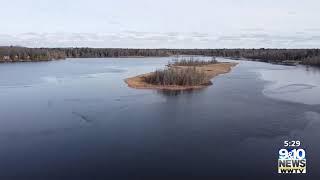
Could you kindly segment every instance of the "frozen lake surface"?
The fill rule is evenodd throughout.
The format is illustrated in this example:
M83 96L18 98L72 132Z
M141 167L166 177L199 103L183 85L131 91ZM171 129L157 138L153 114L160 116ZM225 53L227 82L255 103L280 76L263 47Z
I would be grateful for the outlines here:
M320 74L318 69L303 66L289 67L256 62L243 61L228 74L221 75L213 80L213 85L201 90L189 92L175 92L131 89L123 82L125 78L162 68L171 58L125 58L91 59L87 58L35 63L0 64L0 179L50 179L124 179L194 179L211 178L228 179L235 177L258 179L262 177L272 179L284 179L277 174L278 150L283 147L283 140L300 140L307 153L307 175L287 176L291 179L319 179L320 175L319 143L320 133L320 98L319 94ZM228 61L220 58L219 61Z

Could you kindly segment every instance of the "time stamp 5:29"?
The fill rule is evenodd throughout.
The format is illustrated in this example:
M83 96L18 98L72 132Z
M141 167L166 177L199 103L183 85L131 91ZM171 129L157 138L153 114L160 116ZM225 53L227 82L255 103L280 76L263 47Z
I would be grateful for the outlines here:
M284 141L284 146L287 147L299 147L301 144L301 142L299 141Z

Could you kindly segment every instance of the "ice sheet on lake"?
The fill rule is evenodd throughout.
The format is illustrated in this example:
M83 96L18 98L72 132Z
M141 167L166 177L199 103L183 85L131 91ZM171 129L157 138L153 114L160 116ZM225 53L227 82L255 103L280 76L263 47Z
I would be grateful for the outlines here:
M303 66L299 66L295 67L287 67L283 69L264 69L258 70L260 77L264 80L268 82L264 88L263 93L267 96L273 98L287 101L294 102L302 103L312 105L320 104L320 98L319 94L320 90L320 81L319 77L320 73L320 69L307 67Z

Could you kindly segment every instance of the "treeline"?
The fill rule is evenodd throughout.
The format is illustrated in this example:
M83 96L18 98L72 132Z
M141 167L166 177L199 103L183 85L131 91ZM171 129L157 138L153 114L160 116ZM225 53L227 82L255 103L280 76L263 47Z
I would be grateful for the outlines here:
M64 51L59 50L55 49L41 48L35 48L15 47L11 46L9 47L0 47L0 62L15 62L36 61L46 61L58 59L65 59L66 57Z
M299 62L303 64L315 65L320 66L320 49L248 49L136 49L114 48L29 48L12 46L10 47L0 47L0 61L4 62L27 61L42 61L58 59L73 58L92 58L115 57L162 57L178 55L192 55L215 56L222 57L241 58L245 58L258 61L279 63L287 60Z

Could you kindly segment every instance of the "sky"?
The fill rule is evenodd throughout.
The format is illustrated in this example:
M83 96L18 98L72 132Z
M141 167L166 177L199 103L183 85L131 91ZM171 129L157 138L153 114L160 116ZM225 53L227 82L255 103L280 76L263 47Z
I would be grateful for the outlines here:
M31 47L94 47L117 48L320 48L320 24L319 20L320 14L320 0L187 0L9 0L0 0L1 19L0 32L0 46L15 45Z

